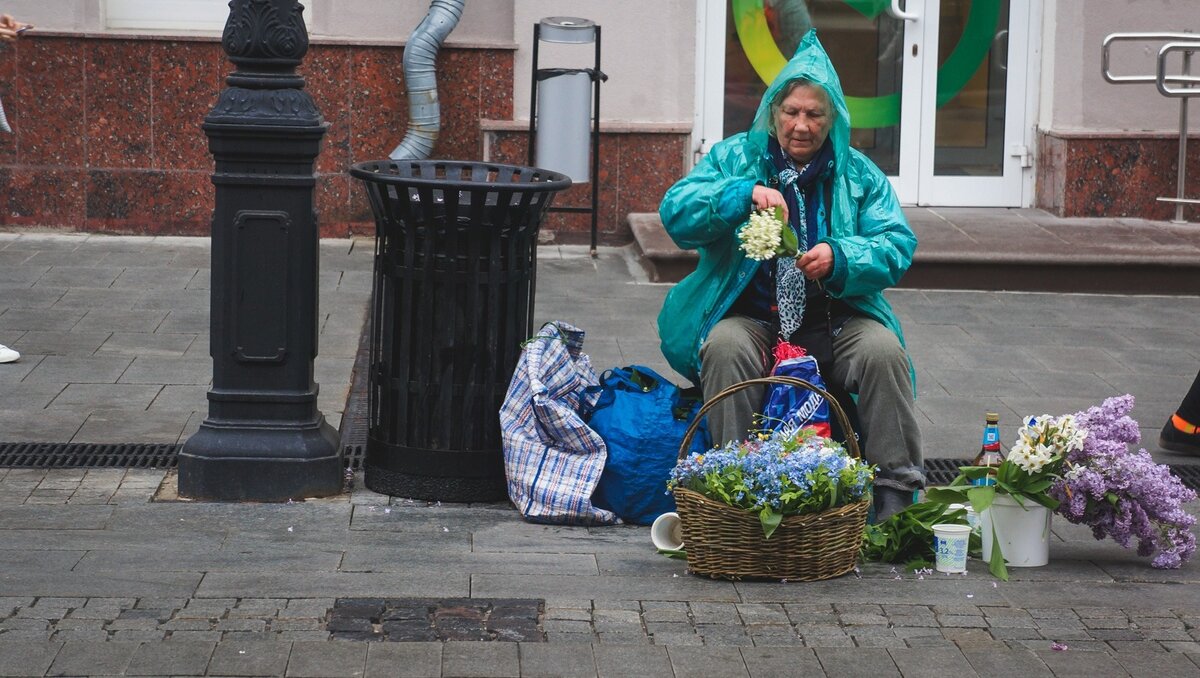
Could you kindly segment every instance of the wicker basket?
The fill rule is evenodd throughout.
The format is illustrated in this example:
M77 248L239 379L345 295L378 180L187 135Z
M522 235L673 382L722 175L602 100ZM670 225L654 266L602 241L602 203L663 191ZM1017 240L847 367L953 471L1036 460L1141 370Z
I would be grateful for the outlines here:
M674 492L690 571L695 574L728 579L764 579L798 581L822 580L844 575L855 568L869 505L869 499L816 513L785 517L770 539L764 538L761 522L757 514L713 500L686 488L675 488ZM704 404L682 440L679 459L686 456L699 423L710 408L733 393L760 384L788 384L815 392L827 399L844 432L853 431L844 410L830 394L806 381L792 377L772 376L742 382L727 388ZM849 454L856 458L861 456L854 435L847 435L845 445Z

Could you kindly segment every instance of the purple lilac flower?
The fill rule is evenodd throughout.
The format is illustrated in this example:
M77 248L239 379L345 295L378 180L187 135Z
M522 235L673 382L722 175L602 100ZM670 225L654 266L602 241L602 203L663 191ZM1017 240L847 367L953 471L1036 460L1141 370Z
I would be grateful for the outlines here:
M1196 498L1196 492L1185 487L1164 465L1156 464L1145 448L1132 453L1128 446L1141 440L1138 425L1129 415L1135 402L1131 394L1107 399L1101 405L1076 414L1077 425L1087 431L1083 449L1069 453L1066 458L1066 472L1047 493L1061 502L1057 511L1071 522L1089 525L1096 539L1109 537L1127 549L1136 539L1138 555L1156 554L1151 565L1157 568L1177 568L1196 551L1196 540L1191 528L1197 521L1181 507Z

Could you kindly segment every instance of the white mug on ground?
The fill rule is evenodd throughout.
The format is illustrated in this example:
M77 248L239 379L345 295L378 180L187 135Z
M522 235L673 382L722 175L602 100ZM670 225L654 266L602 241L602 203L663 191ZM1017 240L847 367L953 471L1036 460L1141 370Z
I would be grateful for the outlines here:
M966 572L966 566L969 536L971 529L968 525L950 524L936 524L932 527L934 534L934 549L936 562L935 569L940 572L957 573Z
M652 542L657 549L670 551L682 549L683 545L680 517L676 512L667 512L656 518L651 527L650 534Z

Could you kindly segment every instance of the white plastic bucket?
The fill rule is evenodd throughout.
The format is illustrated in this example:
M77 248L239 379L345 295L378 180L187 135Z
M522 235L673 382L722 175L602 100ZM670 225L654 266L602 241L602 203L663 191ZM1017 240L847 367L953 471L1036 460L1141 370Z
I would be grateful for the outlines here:
M1024 500L1024 508L1009 496L998 494L989 508L980 513L983 561L990 561L992 545L993 527L1008 567L1030 567L1043 566L1048 563L1049 540L1051 513L1049 509L1030 500Z

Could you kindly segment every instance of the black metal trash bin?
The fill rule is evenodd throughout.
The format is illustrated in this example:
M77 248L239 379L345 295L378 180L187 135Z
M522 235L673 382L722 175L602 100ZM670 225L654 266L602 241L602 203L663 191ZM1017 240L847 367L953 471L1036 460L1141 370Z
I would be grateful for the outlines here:
M374 491L390 495L451 502L492 501L507 497L498 414L525 339L532 335L538 227L554 195L572 184L566 175L534 168L488 163L428 160L367 162L353 165L350 172L366 186L376 223L376 235L369 390L370 426L365 464L365 484Z

